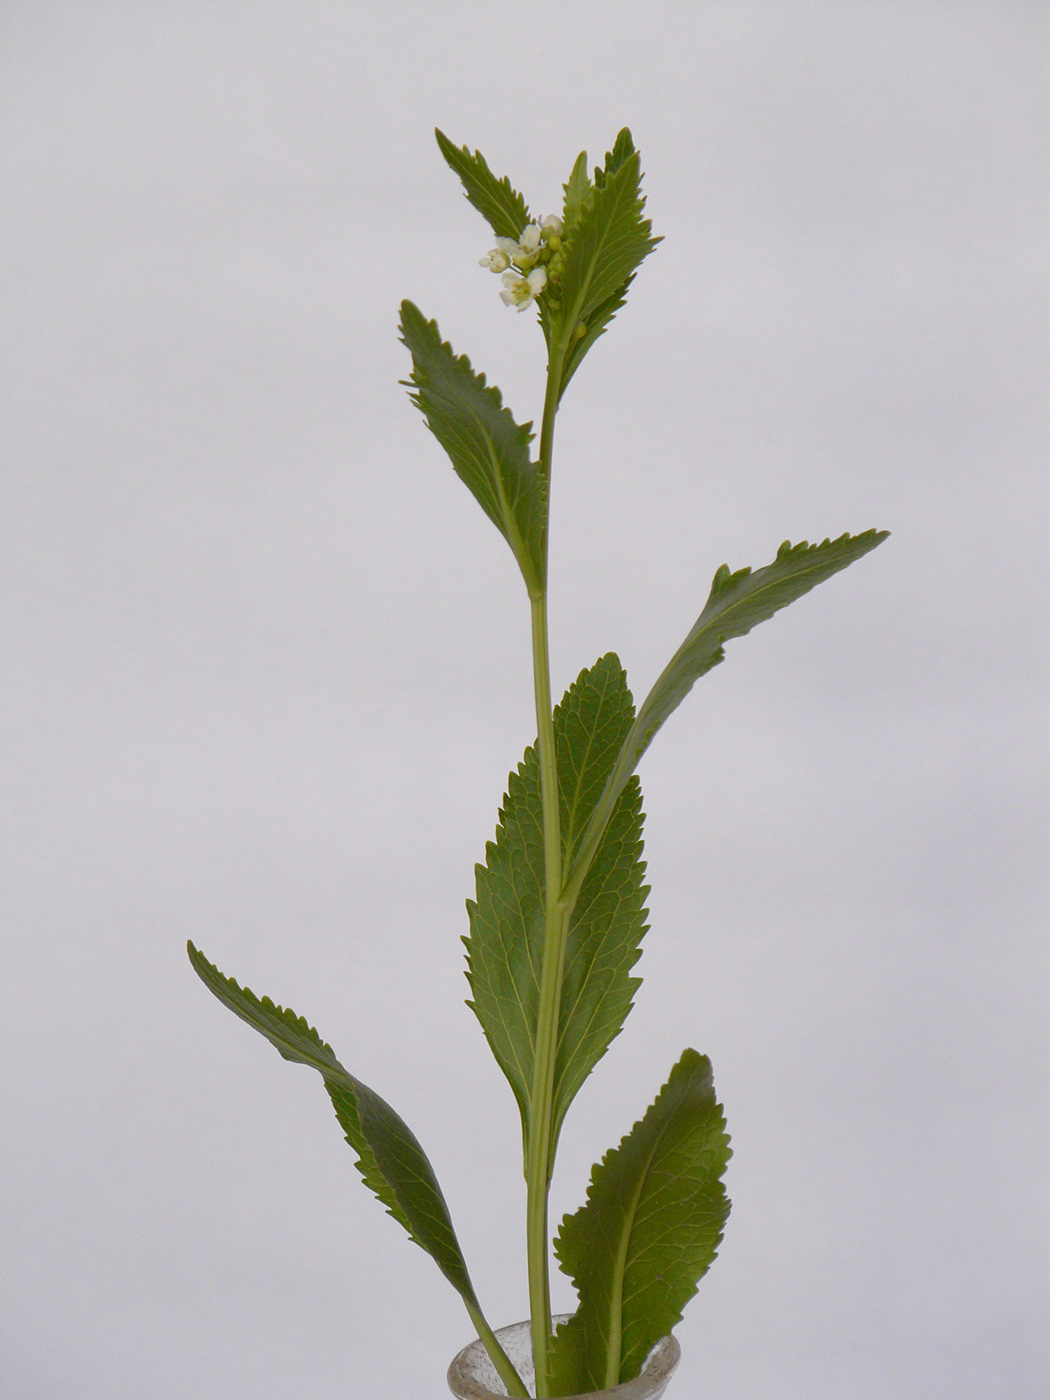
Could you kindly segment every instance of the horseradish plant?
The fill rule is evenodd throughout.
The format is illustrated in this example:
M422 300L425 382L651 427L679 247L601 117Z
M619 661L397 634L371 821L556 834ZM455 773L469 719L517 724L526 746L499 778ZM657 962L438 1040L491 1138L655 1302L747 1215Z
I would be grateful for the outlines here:
M566 184L560 213L535 216L507 179L496 179L483 157L436 134L441 153L463 184L467 198L491 226L495 244L480 263L501 278L501 299L521 311L534 306L547 345L547 379L536 459L532 423L518 424L500 397L409 300L401 306L401 334L412 359L410 394L458 474L510 547L522 575L530 608L537 738L509 779L496 833L476 871L476 898L468 904L467 974L474 1011L520 1109L527 1194L528 1290L537 1397L573 1395L613 1386L638 1374L653 1344L675 1326L720 1243L730 1206L721 1181L731 1150L708 1059L687 1048L645 1115L593 1170L585 1204L561 1222L552 1250L578 1292L578 1311L556 1331L552 1326L548 1272L548 1194L560 1129L571 1101L622 1026L641 980L632 975L646 927L641 794L635 768L656 733L698 679L722 661L726 644L879 545L885 531L780 547L773 562L758 570L718 568L702 613L637 711L617 656L611 652L583 670L557 706L552 706L548 653L548 530L555 421L563 394L586 356L623 305L632 279L657 241L643 212L638 154L626 129L591 178L582 152ZM392 1107L350 1073L306 1020L224 977L191 943L191 963L213 994L273 1043L283 1057L318 1069L364 1181L457 1290L509 1394L528 1393L482 1313L438 1183L420 1144Z

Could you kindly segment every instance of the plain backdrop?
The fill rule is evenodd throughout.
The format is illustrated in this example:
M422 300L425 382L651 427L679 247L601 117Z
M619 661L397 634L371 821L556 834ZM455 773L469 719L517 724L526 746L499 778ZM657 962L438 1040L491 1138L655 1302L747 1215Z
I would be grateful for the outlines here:
M545 359L535 317L506 311L479 260L493 240L440 158L431 130L480 148L541 213L554 210L578 150L599 161L625 123L640 147L658 249L567 393L556 441L551 569L554 688L615 648L641 697L699 613L716 567L766 564L782 541L888 527L887 544L742 641L681 707L644 760L651 919L636 1010L569 1114L551 1203L554 1221L581 1200L591 1164L639 1118L686 1044L710 1054L734 1139L728 1235L682 1325L678 1400L1043 1400L1048 1391L1047 564L1047 7L1039 2L405 3L6 0L0 9L0 181L2 185L3 1053L0 1057L0 1393L11 1400L384 1400L444 1394L444 1367L473 1331L456 1295L362 1187L318 1077L289 1064L207 994L184 957L189 937L226 971L310 1018L349 1067L401 1111L433 1158L488 1316L498 1325L526 1315L519 1125L511 1096L463 999L464 905L510 769L533 736L526 599L511 557L406 399L396 307L408 295L501 387L520 421L539 416Z

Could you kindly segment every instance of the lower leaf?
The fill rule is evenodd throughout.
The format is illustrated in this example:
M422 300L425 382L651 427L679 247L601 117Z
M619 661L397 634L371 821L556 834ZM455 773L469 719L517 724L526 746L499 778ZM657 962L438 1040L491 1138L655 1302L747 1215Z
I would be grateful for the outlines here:
M357 1166L365 1182L415 1243L425 1250L460 1294L511 1394L527 1394L484 1319L443 1196L430 1163L417 1139L397 1113L378 1095L347 1072L315 1029L290 1009L277 1006L268 998L259 998L224 975L189 942L189 960L204 983L221 1002L270 1041L285 1059L311 1066L320 1072L348 1142L357 1154ZM500 1355L492 1354L490 1343L495 1345Z
M687 1049L644 1117L593 1171L586 1204L564 1220L554 1246L559 1263L576 1286L580 1301L576 1314L559 1329L551 1344L552 1394L565 1396L612 1387L638 1375L652 1346L681 1320L682 1310L715 1257L730 1207L721 1179L731 1153L721 1106L716 1102L709 1059Z

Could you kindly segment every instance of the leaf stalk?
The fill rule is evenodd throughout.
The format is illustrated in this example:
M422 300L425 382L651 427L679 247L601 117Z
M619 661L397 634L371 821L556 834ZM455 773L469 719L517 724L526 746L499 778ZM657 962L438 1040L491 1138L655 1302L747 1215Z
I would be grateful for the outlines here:
M529 1393L513 1364L480 1310L465 1299L468 1312L488 1355L507 1390L508 1396L523 1397L528 1400Z

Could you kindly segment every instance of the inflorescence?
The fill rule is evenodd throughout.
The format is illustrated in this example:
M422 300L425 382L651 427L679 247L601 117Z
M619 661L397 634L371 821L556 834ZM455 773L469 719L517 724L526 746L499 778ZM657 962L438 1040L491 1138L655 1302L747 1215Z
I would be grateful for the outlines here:
M522 311L537 298L546 286L548 278L547 264L561 248L563 227L562 218L549 214L538 223L531 223L526 226L517 240L506 237L498 237L494 248L480 260L480 265L501 276L502 288L500 295L506 305Z

